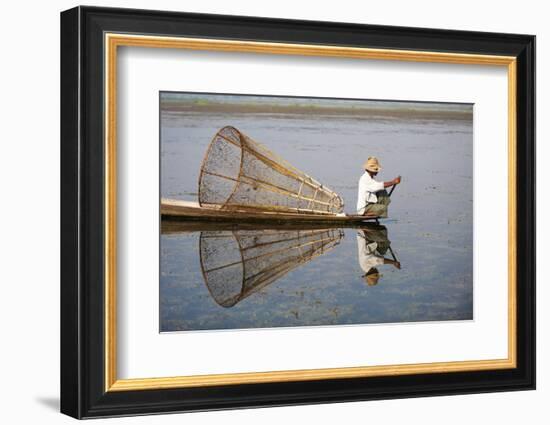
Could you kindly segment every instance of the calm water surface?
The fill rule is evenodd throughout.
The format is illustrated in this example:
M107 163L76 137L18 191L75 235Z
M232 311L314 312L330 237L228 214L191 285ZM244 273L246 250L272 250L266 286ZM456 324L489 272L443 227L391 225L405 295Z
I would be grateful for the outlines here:
M207 146L217 130L226 125L233 125L343 196L347 213L354 213L362 162L369 156L378 156L383 168L378 177L385 181L402 174L403 182L395 190L381 237L375 235L376 243L386 258L400 261L400 269L389 263L377 266L380 276L376 285L368 285L360 263L361 249L358 239L365 229L248 229L202 225L192 227L163 225L161 237L160 315L161 331L172 331L429 321L473 319L472 248L472 121L464 119L396 116L318 115L273 113L177 112L167 110L161 113L161 191L163 197L196 200L199 168ZM246 247L244 254L238 249L243 243Z

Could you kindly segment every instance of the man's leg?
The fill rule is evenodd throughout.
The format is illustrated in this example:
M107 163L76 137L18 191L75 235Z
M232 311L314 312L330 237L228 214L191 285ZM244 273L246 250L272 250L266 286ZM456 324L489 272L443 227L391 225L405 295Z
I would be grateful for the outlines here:
M376 193L377 197L377 204L379 204L387 206L390 204L391 200L391 199L387 191L385 190L383 190Z
M369 204L365 209L365 215L375 215L381 218L387 218L388 214L388 205L390 204L391 200L386 190L377 192L377 203L373 204Z
M372 216L374 216L382 218L387 218L387 206L382 204L377 203L375 204L369 204L365 209L365 215Z

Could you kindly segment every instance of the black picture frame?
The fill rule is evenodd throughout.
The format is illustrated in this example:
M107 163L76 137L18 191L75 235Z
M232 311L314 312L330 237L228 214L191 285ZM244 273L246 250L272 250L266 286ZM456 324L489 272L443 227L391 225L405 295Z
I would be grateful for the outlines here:
M61 412L76 418L83 418L269 406L306 404L535 389L535 37L530 35L474 32L229 16L123 9L77 7L61 13ZM355 378L113 392L105 392L104 291L104 181L105 173L103 136L104 132L104 32L130 33L310 44L515 56L517 60L517 269L517 366L512 369Z

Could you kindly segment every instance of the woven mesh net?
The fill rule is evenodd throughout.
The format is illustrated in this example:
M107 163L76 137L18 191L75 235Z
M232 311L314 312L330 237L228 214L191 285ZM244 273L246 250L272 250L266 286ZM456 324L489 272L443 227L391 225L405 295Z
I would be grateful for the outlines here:
M214 207L229 210L255 210L288 213L323 214L334 214L343 212L343 201L340 196L303 172L299 170L260 144L233 127L227 126L218 131L209 146L201 168L199 179L199 204L204 207Z
M203 231L200 236L200 261L205 282L214 300L223 307L231 307L250 295L273 282L292 270L331 250L338 244L345 234L340 228L315 230L247 230L225 231Z

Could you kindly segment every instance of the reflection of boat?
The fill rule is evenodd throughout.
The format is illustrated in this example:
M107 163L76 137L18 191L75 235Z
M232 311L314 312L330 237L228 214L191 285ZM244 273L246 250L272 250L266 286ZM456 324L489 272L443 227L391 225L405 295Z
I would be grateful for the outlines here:
M231 307L250 295L272 283L292 270L333 249L340 241L345 233L339 229L311 229L303 230L274 228L258 230L225 230L203 231L200 236L200 257L202 273L207 287L214 300L223 307Z
M344 204L340 196L316 180L293 166L260 144L233 127L227 126L218 131L209 145L200 170L198 189L198 203L171 199L161 199L161 213L164 218L176 218L188 220L241 220L266 222L289 220L307 222L347 223L376 219L376 216L348 216L342 213Z
M161 234L165 235L205 231L224 230L230 231L247 230L291 230L295 231L304 230L317 230L326 229L329 227L341 227L339 226L328 226L323 222L297 222L293 221L260 223L252 221L221 221L179 220L163 219L161 222ZM371 223L348 223L342 228L371 229L376 229L382 226Z

